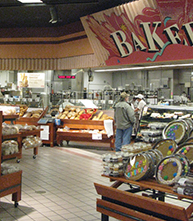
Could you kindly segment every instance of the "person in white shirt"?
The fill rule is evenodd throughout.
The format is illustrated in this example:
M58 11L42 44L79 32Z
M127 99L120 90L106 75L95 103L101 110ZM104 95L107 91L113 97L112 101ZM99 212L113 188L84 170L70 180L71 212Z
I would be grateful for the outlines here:
M136 114L136 116L135 114L136 118L135 133L137 134L139 127L140 120L142 115L143 109L146 104L146 102L144 100L144 96L142 94L138 94L138 95L134 97L137 99L138 103L137 108L134 109L136 110L134 110Z

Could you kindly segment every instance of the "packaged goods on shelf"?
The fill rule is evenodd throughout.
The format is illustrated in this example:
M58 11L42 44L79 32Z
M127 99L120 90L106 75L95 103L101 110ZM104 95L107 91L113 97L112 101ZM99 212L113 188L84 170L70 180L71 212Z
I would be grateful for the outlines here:
M14 106L0 106L0 111L4 112L3 113L3 115L15 115L16 113L16 107Z
M127 152L133 155L134 154L144 151L151 149L152 149L152 145L144 142L136 142L138 143L126 144L128 145L123 145L121 149L122 152Z
M122 156L118 153L114 153L116 154L105 154L102 156L103 168L103 172L101 172L105 175L114 176L122 176L123 174L123 167Z
M37 110L32 110L25 113L22 117L25 118L40 118L40 117L43 112L43 110L39 109Z
M156 168L155 175L157 181L162 184L171 185L175 184L179 179L186 176L189 172L190 167L189 166L189 161L187 161L185 157L182 155L175 154L175 155L168 156L162 159L158 164Z
M191 177L183 177L185 178L180 178L175 184L173 188L173 190L179 194L191 196L193 196L193 178Z
M13 125L3 124L2 127L2 135L10 135L19 133L19 132L18 128Z
M19 167L14 166L10 164L2 163L1 166L1 174L4 175L14 173L20 171Z
M21 146L26 149L37 147L40 147L42 144L42 142L40 138L36 136L27 136L26 138L22 140L23 145Z
M18 142L14 140L7 140L3 142L2 145L2 155L8 155L16 153L19 151L18 146Z

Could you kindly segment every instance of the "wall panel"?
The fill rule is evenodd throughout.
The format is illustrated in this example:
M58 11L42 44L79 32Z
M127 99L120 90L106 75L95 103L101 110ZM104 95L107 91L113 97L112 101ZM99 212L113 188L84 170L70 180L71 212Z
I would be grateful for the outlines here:
M80 68L87 68L100 66L94 54L90 54L88 55L77 56L65 58L42 58L44 59L38 58L17 58L0 58L0 70L66 70Z

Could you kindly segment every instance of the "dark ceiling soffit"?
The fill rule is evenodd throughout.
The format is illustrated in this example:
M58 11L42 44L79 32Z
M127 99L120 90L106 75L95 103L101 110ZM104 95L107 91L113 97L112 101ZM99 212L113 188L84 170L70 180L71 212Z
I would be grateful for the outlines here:
M43 1L43 3L19 3L21 2L15 3L0 3L0 7L3 8L3 7L7 8L14 7L29 7L46 6L55 5L59 5L64 4L62 5L69 4L92 4L96 3L96 4L100 2L97 0L91 0L93 1L87 0L68 0L66 1Z

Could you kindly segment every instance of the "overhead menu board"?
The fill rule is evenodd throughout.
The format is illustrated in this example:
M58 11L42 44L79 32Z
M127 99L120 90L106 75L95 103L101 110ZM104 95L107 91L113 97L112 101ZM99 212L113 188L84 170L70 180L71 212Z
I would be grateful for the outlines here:
M22 72L24 73L18 73L18 85L21 89L23 87L36 88L44 88L45 86L45 73L26 73Z

